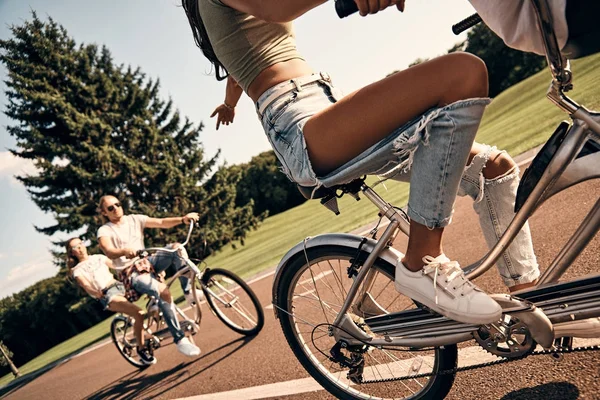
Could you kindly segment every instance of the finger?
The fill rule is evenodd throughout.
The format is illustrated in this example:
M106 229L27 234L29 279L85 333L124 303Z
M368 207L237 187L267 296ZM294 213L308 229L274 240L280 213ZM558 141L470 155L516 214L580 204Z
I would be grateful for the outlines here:
M397 4L396 5L398 10L402 12L404 12L405 8L405 0L398 0Z
M220 125L220 121L221 120L217 119L216 126L216 130L218 130Z
M369 10L369 14L376 14L379 10L379 0L369 0L368 3Z
M382 10L386 9L388 7L392 4L396 2L392 0L379 0L379 9Z
M217 110L216 108L210 116L210 118L214 117L217 113L218 111L218 107Z
M362 16L366 16L369 12L369 9L368 0L355 0L355 2L359 10L359 14Z

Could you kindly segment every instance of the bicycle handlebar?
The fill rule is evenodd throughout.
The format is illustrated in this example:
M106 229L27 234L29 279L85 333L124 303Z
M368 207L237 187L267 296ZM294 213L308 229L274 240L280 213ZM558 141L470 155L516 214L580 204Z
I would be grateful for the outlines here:
M187 245L191 236L194 226L194 220L190 220L190 225L187 236L185 241L178 246L173 248L154 247L142 249L137 251L136 254L139 258L147 255L147 253L152 251L155 252L159 251L170 252L170 253L175 252Z
M468 29L480 23L482 20L479 14L475 13L454 25L452 27L452 32L456 35L458 35Z
M358 8L354 0L335 0L335 7L337 14L339 18L343 18L353 14L358 11Z
M344 18L358 11L358 8L354 0L335 0L335 6L336 12L339 18ZM457 35L472 27L483 21L482 20L481 17L476 13L467 18L452 26L452 30L455 35Z

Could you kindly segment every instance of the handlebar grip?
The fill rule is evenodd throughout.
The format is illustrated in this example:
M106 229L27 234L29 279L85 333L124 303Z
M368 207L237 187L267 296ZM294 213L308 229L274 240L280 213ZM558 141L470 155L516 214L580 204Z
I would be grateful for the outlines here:
M476 25L482 21L481 16L480 18L479 14L476 13L472 15L452 26L452 32L456 35L458 35L468 29Z
M335 0L335 6L336 12L339 18L343 18L348 16L358 11L358 8L354 0Z

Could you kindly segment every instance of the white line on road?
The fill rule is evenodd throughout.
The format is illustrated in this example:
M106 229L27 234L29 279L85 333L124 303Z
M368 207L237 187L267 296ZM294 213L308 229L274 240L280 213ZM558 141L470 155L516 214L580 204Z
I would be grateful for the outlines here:
M324 390L313 378L303 378L258 386L245 388L222 392L199 395L177 399L178 400L227 400L231 399L242 400L255 400L267 398L287 396L298 394ZM499 358L487 352L478 346L470 346L459 350L459 354L458 367L463 367L495 361ZM599 345L600 339L582 339L574 338L574 347L581 347ZM409 359L404 362L409 363L414 359ZM538 350L542 350L538 345Z

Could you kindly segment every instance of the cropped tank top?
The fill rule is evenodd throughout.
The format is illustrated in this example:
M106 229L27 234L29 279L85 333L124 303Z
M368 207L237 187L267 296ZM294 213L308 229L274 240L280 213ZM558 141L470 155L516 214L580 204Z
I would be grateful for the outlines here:
M238 11L224 4L219 0L199 0L198 5L200 14L207 31L213 49L218 59L246 93L253 80L266 68L279 62L304 58L297 52L295 38L292 23L272 23L263 21L252 16Z

